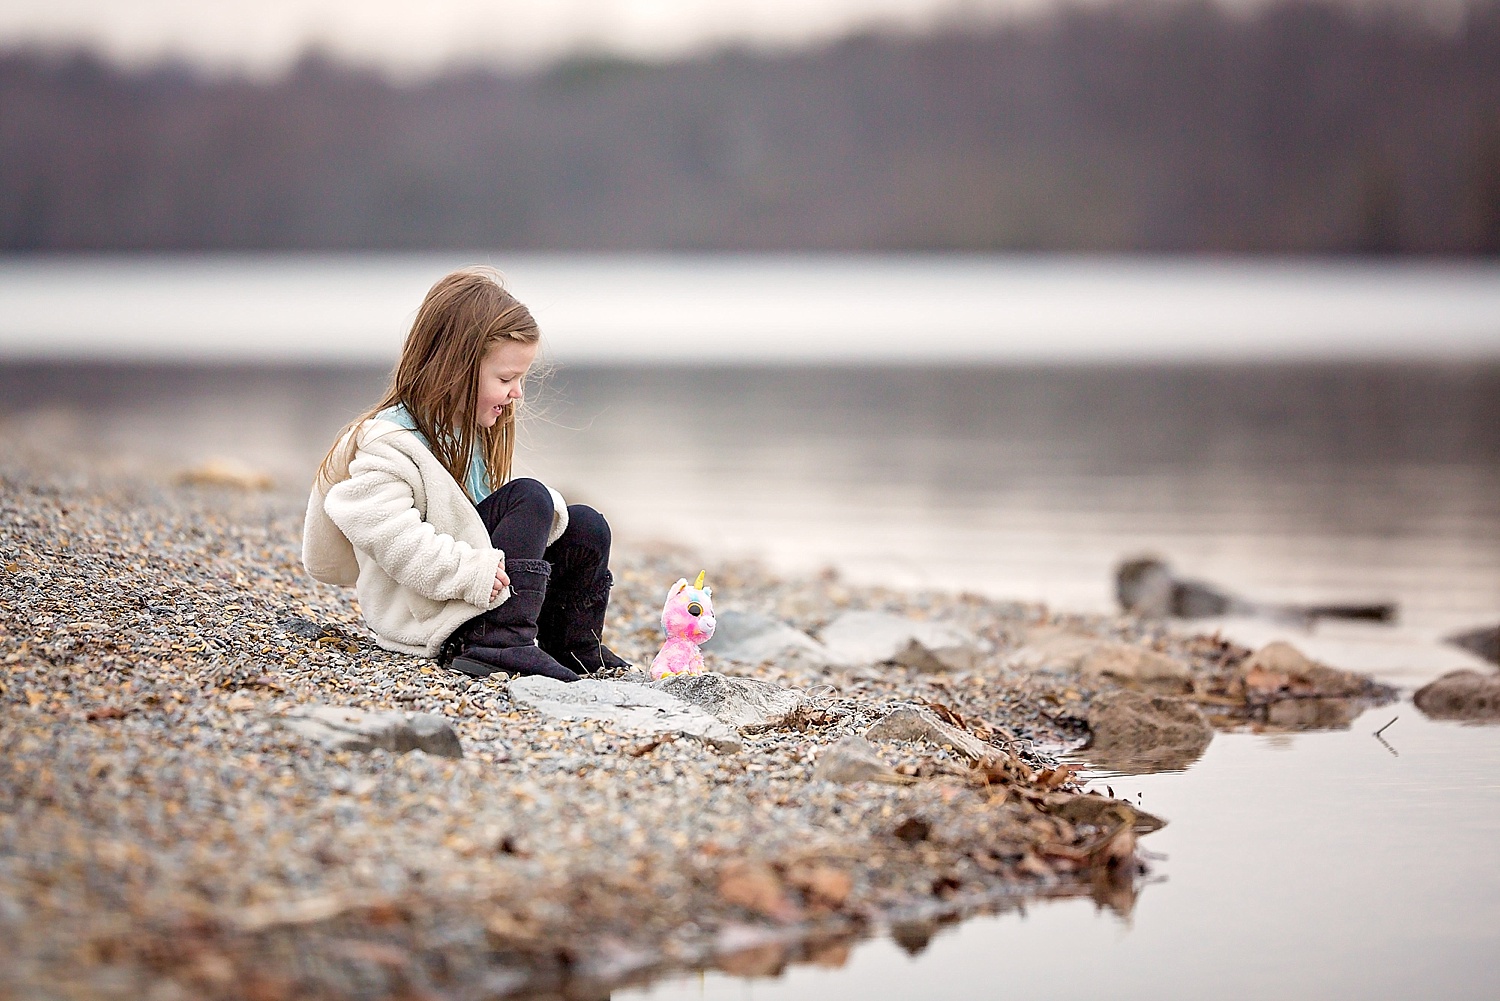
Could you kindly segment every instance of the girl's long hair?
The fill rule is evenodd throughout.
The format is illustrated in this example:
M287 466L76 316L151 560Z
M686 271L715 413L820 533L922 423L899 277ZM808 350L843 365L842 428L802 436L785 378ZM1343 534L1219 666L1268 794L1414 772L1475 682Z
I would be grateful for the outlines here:
M358 427L384 409L403 404L436 458L466 492L471 458L478 447L488 473L487 489L494 490L509 480L514 453L517 403L505 408L492 428L480 428L477 419L480 362L491 345L506 339L528 344L537 342L541 334L529 310L504 288L500 276L491 268L469 267L445 276L428 291L408 335L388 388L380 402L347 425L318 468L316 483L323 490L348 477L349 465L358 446Z

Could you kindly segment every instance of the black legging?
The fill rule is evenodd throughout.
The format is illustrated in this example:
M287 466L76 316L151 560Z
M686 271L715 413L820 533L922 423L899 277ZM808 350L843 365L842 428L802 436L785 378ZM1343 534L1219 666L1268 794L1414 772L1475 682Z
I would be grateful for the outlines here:
M547 547L546 539L552 525L553 503L551 492L540 482L529 477L511 480L476 504L481 517L490 532L492 544L505 554L506 559L529 560L543 559L552 565L552 574L548 589L548 605L555 596L563 597L593 590L603 574L607 573L611 542L610 529L603 516L592 507L576 504L568 506L569 526L556 542Z

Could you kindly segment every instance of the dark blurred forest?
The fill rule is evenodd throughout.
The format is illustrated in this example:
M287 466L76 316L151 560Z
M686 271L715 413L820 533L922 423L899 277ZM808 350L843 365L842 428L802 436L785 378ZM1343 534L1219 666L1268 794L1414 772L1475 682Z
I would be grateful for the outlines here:
M734 50L666 65L581 57L529 74L469 69L404 85L311 55L275 82L207 77L180 66L126 72L84 54L0 53L0 250L264 248L751 249L1000 249L1492 254L1500 252L1500 0L1473 0L1458 27L1440 32L1410 13L1299 0L1238 14L1190 2L1069 6L1004 26L915 37L860 35L823 48L773 56Z

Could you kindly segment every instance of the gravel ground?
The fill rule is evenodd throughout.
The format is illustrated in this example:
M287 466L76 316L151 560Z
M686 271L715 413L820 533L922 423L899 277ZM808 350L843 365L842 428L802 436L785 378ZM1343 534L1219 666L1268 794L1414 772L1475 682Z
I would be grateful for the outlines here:
M1003 656L1024 629L1049 620L1045 609L961 595L909 594L844 586L834 575L782 581L753 566L709 567L719 608L755 609L813 631L845 608L871 608L961 623L997 649L984 670L935 676L887 666L834 673L790 664L735 671L806 691L813 698L792 725L746 737L744 752L724 755L689 740L649 742L590 723L557 723L511 705L502 680L470 681L425 661L379 650L361 625L350 592L313 583L299 566L302 497L177 484L165 475L87 471L31 456L0 456L0 998L188 998L605 996L610 986L674 968L714 965L740 973L768 973L793 960L838 963L855 937L889 931L918 943L929 924L1042 896L1083 894L1127 912L1143 874L1129 808L1070 822L1061 808L1078 790L1073 774L1051 757L1079 738L1094 689L1067 674L1007 669ZM819 752L879 718L893 702L924 703L991 742L995 756L980 769L926 744L877 744L908 783L839 785L811 778ZM324 751L277 725L278 714L311 703L439 713L455 724L464 758ZM659 606L666 584L702 568L686 553L618 553L609 641L624 656L644 666L660 644ZM1073 619L1070 627L1175 651L1204 672L1223 667L1223 644L1186 645L1132 621Z

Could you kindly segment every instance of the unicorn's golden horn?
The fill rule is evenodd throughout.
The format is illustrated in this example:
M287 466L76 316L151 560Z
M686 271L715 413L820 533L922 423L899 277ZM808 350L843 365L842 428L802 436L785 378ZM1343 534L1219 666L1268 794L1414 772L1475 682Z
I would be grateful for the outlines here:
M694 585L695 589L702 589L706 575L706 570L700 572Z

